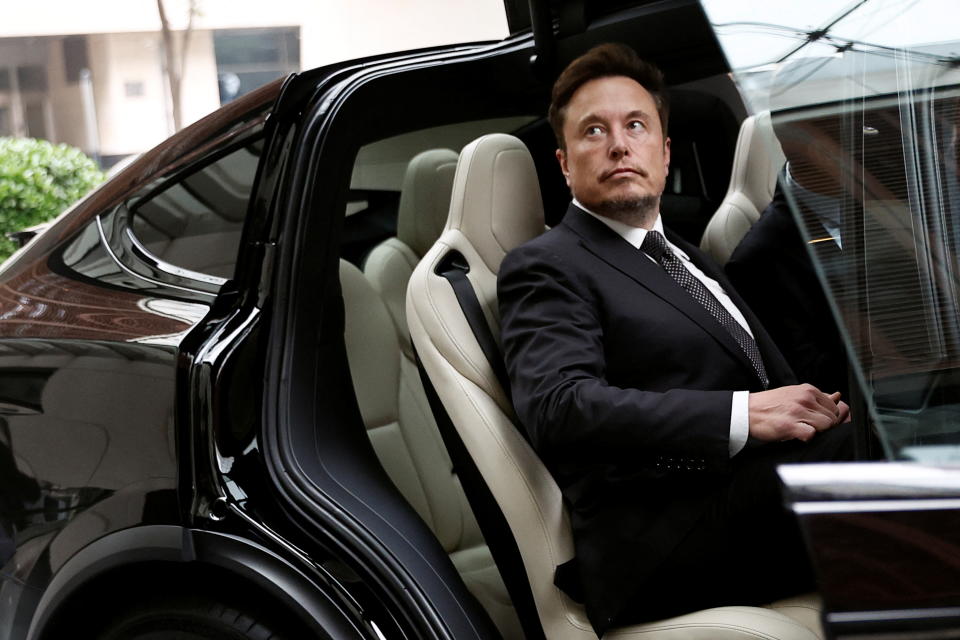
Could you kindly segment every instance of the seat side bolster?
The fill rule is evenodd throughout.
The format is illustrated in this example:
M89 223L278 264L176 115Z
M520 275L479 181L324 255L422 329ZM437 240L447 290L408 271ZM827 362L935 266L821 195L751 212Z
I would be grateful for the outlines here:
M397 238L389 238L378 245L369 253L363 267L363 272L386 306L394 325L403 352L409 358L414 358L406 321L405 302L407 284L418 259L412 249Z

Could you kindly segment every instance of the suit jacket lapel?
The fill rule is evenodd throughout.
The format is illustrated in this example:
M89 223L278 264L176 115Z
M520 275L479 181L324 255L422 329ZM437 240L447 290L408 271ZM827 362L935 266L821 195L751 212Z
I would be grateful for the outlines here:
M746 355L735 340L704 307L688 293L660 266L648 258L608 227L571 204L562 222L581 237L583 247L614 268L622 272L687 316L720 343L736 359L755 376L755 370ZM677 244L675 237L668 233L671 241ZM714 273L704 270L713 278L716 269L711 269ZM681 246L686 252L689 245ZM696 265L702 269L701 263Z
M666 229L669 240L684 250L691 259L705 274L719 283L746 319L759 349L772 387L795 383L795 375L781 352L746 302L738 294L722 269L700 251ZM749 359L744 355L744 361L749 364Z

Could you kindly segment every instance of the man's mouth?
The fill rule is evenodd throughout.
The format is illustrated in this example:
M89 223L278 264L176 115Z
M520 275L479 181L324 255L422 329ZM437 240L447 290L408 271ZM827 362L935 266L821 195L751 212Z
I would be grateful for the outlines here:
M605 173L601 177L601 182L617 176L630 174L645 177L646 173L642 170L629 167L619 167Z

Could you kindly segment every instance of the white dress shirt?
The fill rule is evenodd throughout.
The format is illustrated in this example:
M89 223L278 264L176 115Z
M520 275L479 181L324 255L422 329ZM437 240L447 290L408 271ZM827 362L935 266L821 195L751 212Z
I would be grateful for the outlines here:
M669 248L679 258L682 265L696 278L701 281L738 323L753 337L752 332L745 318L719 283L705 274L693 263L685 252L667 239L664 233L662 219L658 212L653 229L663 234ZM732 457L742 449L746 443L749 433L749 391L733 391L731 410L729 444L729 455ZM613 219L593 213L575 199L572 203L606 225L632 245L639 250L648 231L644 228L634 227ZM647 258L655 262L651 257L644 253Z

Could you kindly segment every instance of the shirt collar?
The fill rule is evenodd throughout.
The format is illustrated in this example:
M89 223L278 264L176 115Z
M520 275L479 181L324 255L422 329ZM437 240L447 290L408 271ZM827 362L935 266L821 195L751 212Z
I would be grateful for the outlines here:
M640 249L648 231L647 229L632 226L610 218L595 213L589 210L574 197L573 204L586 213L597 219L608 227L637 249ZM665 238L664 228L661 214L658 212L652 229L660 232ZM678 254L685 259L689 260L688 256L679 247L668 241L668 245L675 254Z

